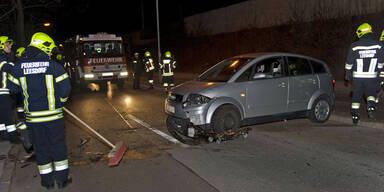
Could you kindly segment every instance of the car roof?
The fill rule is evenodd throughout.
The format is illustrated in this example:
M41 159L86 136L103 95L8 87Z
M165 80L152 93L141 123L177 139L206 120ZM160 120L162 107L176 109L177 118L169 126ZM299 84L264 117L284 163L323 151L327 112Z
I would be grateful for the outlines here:
M254 53L249 53L235 56L232 58L256 58L264 56L288 56L299 57L313 60L322 62L326 63L325 62L318 59L312 57L299 54L290 53L284 52L256 52Z

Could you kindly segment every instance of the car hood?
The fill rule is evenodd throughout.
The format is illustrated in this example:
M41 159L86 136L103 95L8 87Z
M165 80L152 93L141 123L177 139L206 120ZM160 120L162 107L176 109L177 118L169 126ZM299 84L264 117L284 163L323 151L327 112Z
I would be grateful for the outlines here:
M226 84L223 82L212 82L194 81L189 81L187 82L186 82L173 88L172 91L173 92L184 95L190 93L200 93L210 88L215 87L218 85Z

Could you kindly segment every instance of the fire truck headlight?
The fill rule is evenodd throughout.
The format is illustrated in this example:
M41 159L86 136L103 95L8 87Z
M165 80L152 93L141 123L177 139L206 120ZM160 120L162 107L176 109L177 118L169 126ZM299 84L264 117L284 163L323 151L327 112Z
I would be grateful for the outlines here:
M86 74L85 73L84 78L89 79L94 78L94 74Z
M125 72L121 72L120 75L123 76L128 76L128 72L126 70Z

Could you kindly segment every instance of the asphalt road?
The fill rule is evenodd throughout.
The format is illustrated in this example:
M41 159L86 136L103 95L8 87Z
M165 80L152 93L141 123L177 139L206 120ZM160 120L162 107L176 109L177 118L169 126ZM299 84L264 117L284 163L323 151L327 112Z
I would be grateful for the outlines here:
M75 89L67 106L70 110L112 142L123 141L128 145L128 150L119 166L111 168L107 166L107 154L110 148L97 139L71 117L66 115L65 120L67 141L70 164L70 171L74 181L69 187L69 191L119 192L128 191L225 191L296 192L305 191L334 192L381 191L384 187L384 129L355 126L329 121L324 124L315 124L305 119L277 122L253 126L247 138L240 138L218 144L201 141L198 145L186 146L169 139L165 124L164 102L165 94L162 89L133 91L128 83L123 90L119 90L113 85L108 86L107 90L89 91ZM35 163L22 161L25 154L21 149L11 185L11 192L32 191L39 191L40 180Z

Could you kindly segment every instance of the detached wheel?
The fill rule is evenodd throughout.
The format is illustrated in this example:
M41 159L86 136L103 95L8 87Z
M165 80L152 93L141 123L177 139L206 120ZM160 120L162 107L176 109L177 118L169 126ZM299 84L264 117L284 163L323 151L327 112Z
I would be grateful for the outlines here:
M213 130L217 133L224 133L225 131L232 130L237 130L240 126L240 118L241 118L240 114L237 109L237 108L231 105L225 105L223 106L218 108L215 112L212 118L211 125Z
M309 117L312 122L320 123L324 123L325 122L329 119L331 111L331 109L328 98L324 96L320 96L320 97L316 99L312 106L310 114L310 117Z

